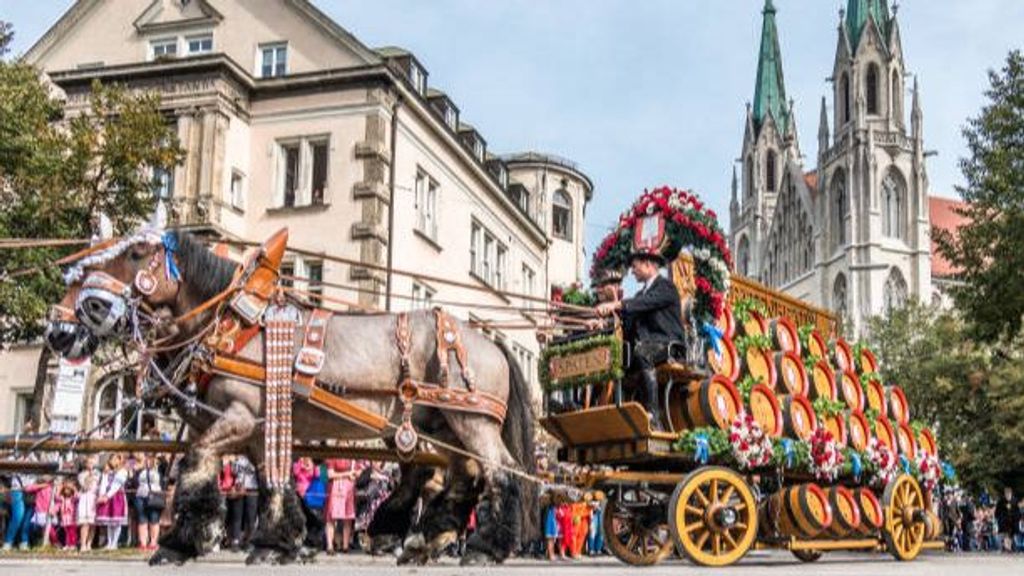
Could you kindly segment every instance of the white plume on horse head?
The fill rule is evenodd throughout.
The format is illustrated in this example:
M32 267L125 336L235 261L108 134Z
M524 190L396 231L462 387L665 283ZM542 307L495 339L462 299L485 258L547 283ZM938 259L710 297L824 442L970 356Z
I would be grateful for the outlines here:
M91 244L94 245L111 239L114 237L113 230L113 224L109 217L103 212L99 212L97 215Z
M158 201L153 213L148 221L138 230L134 236L136 236L151 243L160 243L166 228L168 219L166 207L162 201Z

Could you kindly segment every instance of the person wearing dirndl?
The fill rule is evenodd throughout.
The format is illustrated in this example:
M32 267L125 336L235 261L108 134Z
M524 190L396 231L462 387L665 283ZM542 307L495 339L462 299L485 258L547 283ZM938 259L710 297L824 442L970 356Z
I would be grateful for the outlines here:
M326 551L329 555L334 553L335 522L342 521L342 538L341 547L343 554L348 552L351 541L355 516L355 481L361 471L359 464L356 460L342 459L331 459L326 462L326 466L330 483L325 518Z
M78 476L79 495L77 505L77 523L79 527L79 546L81 551L91 551L95 533L94 528L96 521L97 498L101 473L98 467L97 457L93 455L88 455L85 460L83 467Z
M109 458L99 483L97 502L96 525L106 526L106 549L111 550L116 549L124 526L128 525L128 510L125 486L128 479L128 473L124 465L123 457L119 454L113 454Z

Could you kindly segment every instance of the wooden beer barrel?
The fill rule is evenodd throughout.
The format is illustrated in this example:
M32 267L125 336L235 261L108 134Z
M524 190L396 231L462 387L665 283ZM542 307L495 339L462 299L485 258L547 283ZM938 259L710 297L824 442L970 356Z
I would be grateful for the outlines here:
M820 425L830 432L835 442L842 446L848 445L848 432L845 418L840 414L835 414L820 419Z
M869 488L855 488L853 492L855 500L859 506L861 522L856 531L861 535L867 536L875 534L881 528L884 523L884 517L882 508L877 498Z
M769 518L777 519L776 528L781 535L804 539L813 539L830 527L833 521L833 513L826 494L818 485L811 483L786 487L771 495L767 505Z
M742 408L739 392L730 380L720 375L713 375L707 379L690 381L686 386L677 387L671 390L669 396L669 416L675 430L690 429L706 426L728 430Z
M790 437L801 440L809 440L817 426L817 419L810 401L804 396L785 395L778 397L782 413L785 434Z
M718 328L723 334L724 337L731 340L735 337L736 333L735 317L730 306L726 305L722 307L722 312L717 318L715 323Z
M866 450L872 434L870 426L868 421L863 413L859 411L852 411L847 414L847 437L849 446L855 450L862 452Z
M860 411L864 411L864 394L858 376L851 370L846 370L841 373L838 385L839 396L851 410Z
M900 386L889 386L886 391L886 395L888 402L888 412L889 416L898 423L909 423L910 419L910 414L909 405L904 392Z
M872 428L873 435L894 454L898 454L896 443L895 432L890 425L887 419L879 418L874 421Z
M752 346L746 350L744 361L744 366L745 372L761 383L768 386L774 390L777 384L777 372L773 356L769 351L759 349Z
M860 374L877 372L878 367L878 363L876 358L872 351L866 347L862 347L860 350L860 354L857 360L859 366Z
M737 330L748 336L763 335L767 334L768 330L768 325L764 317L758 312L750 309L747 313L747 318L741 322L737 322Z
M839 339L833 342L833 351L832 358L833 362L838 372L854 369L854 362L851 348L844 340Z
M843 486L832 486L827 490L828 500L833 512L833 521L826 531L826 535L835 538L843 538L856 533L860 530L861 520L860 507L857 503L853 491Z
M917 449L917 445L914 433L909 424L898 424L895 433L897 441L897 445L901 454L905 455L913 460L916 456Z
M937 514L930 509L926 509L924 512L925 516L924 520L925 528L925 541L930 541L939 540L942 535L943 528L942 523Z
M772 389L762 384L753 387L750 392L749 401L750 412L754 419L769 436L777 438L782 436L784 429L784 423L778 399Z
M778 375L778 389L780 393L786 394L806 396L808 386L806 372L802 361L800 357L797 353L790 351L784 351L774 353L774 361Z
M835 378L835 374L829 365L827 360L823 359L817 362L812 368L809 380L808 393L809 398L813 400L820 398L825 398L831 401L836 401L837 393Z
M929 428L926 427L921 429L917 439L919 447L927 454L931 456L937 456L938 451L937 444L934 434Z
M783 316L770 320L768 327L768 334L770 338L774 349L787 352L793 352L799 357L801 349L798 330L795 325L789 318Z
M739 377L740 371L740 363L737 351L731 339L729 337L718 340L718 351L716 352L714 346L708 346L707 353L708 367L716 374L721 375L733 381Z
M873 378L869 380L864 388L864 393L866 408L877 411L882 416L888 417L888 411L885 390L881 383L876 379Z
M817 330L814 330L809 334L806 348L803 351L804 355L810 357L816 357L823 360L828 360L828 348L824 339Z

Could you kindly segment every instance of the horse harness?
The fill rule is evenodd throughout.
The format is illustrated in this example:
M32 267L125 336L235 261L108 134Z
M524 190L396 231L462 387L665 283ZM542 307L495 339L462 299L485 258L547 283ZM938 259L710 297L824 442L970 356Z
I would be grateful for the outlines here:
M283 252L283 243L276 249L274 236L257 255L249 255L234 278L235 292L219 309L215 326L204 342L205 353L200 362L193 363L192 379L201 395L214 375L221 375L263 386L265 399L264 430L268 477L273 485L287 484L291 459L292 399L296 397L357 425L379 433L393 426L389 420L352 402L351 397L379 396L382 392L345 388L340 391L317 379L326 361L324 347L332 312L321 308L303 309L286 300L277 286L279 258L275 258L275 252ZM402 405L401 420L393 437L400 454L409 456L416 447L418 436L412 424L412 411L416 405L485 415L502 423L508 407L502 398L478 390L457 320L441 309L434 308L439 383L420 381L412 377L412 331L408 313L396 314L395 341L400 359L400 376L395 388L384 393L398 398ZM244 357L240 353L259 334L263 335L264 355L262 364ZM452 384L452 356L465 387Z

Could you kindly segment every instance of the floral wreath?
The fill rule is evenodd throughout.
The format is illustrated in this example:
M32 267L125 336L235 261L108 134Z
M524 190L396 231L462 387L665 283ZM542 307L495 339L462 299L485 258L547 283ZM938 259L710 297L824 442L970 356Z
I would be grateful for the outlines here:
M773 453L772 443L770 438L756 421L753 416L745 411L741 411L731 425L729 439L733 455L741 468L748 469L756 468L768 465L772 459Z
M868 461L876 471L872 479L872 483L876 485L885 486L896 477L898 470L898 462L894 453L882 442L877 438L872 437L868 445L867 450Z
M942 473L941 467L938 458L929 454L923 450L918 450L917 457L917 463L919 475L922 486L926 491L930 491L937 485Z
M818 427L810 439L810 458L809 467L816 479L824 481L834 481L841 471L844 459L840 446L836 443L831 432L823 427Z
M705 207L695 194L689 191L665 187L661 187L644 193L632 206L620 216L617 228L606 236L595 253L590 274L593 281L604 270L626 270L633 249L634 227L642 218L659 213L664 215L666 240L660 254L667 261L673 261L683 249L689 251L694 257L696 291L694 317L700 323L712 325L722 312L729 287L732 258L715 212Z

